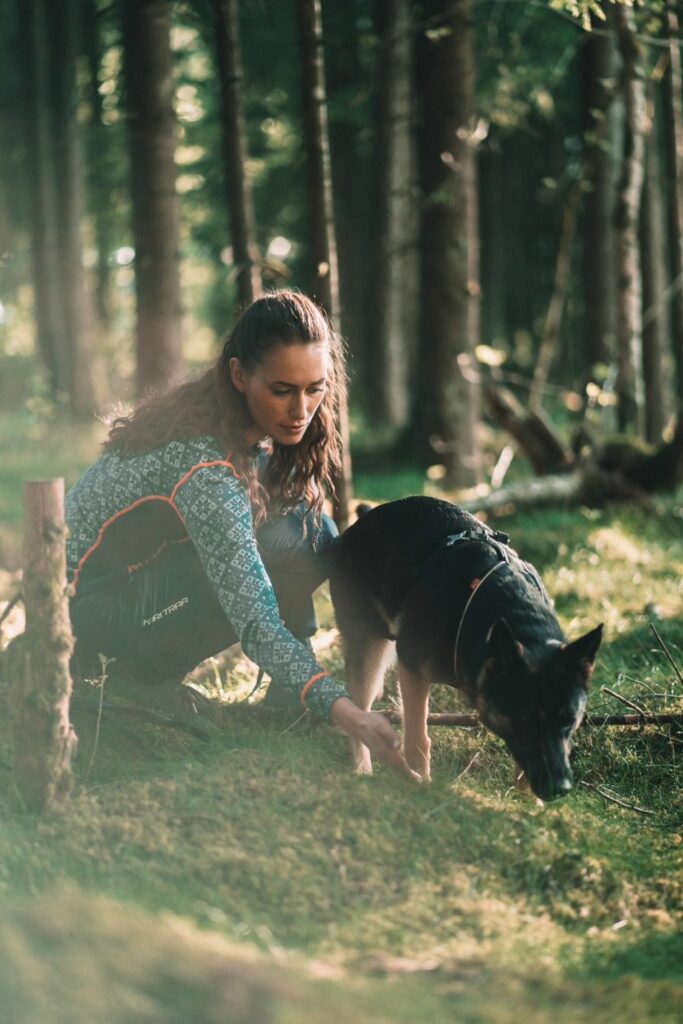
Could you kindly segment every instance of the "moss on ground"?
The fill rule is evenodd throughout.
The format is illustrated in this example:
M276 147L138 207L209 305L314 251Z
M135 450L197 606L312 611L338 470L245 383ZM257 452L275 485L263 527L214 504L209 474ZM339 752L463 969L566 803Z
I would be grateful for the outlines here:
M542 808L515 790L510 761L500 741L480 730L433 730L433 784L416 788L381 767L372 779L351 774L344 740L326 727L242 703L254 679L254 668L239 659L206 666L193 680L211 701L217 728L209 741L105 709L95 751L95 716L82 708L73 714L79 738L77 793L62 809L38 819L22 815L13 798L7 735L0 730L0 1019L22 1024L253 1021L316 1024L319 1020L397 1022L421 1020L476 1022L678 1022L683 994L683 856L680 769L683 735L670 727L580 730L574 760L579 785L565 801ZM650 627L655 624L675 661L683 667L683 538L680 497L663 503L657 516L633 510L547 512L499 521L519 551L539 565L571 637L604 619L608 635L594 676L591 710L622 711L624 706L602 689L606 685L645 707L682 710L683 688ZM177 694L117 684L113 675L105 684L104 699L169 710ZM338 676L343 671L325 591L317 598L324 627L321 656ZM458 695L441 686L432 693L435 710L462 708ZM609 796L641 810L616 805Z

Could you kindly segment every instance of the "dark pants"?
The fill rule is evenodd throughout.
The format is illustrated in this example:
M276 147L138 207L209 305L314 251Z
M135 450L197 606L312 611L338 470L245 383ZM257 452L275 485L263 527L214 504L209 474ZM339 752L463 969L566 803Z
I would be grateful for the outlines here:
M73 668L75 674L87 677L100 677L101 669L98 654L104 654L137 678L155 683L180 679L204 660L237 642L236 632L226 617L192 543L188 541L169 544L156 559L132 572L116 573L92 582L84 580L69 608L76 645ZM327 515L317 523L311 513L300 509L265 522L255 533L259 550L277 597L281 619L290 631L301 640L312 636L317 627L312 594L329 575L331 551L338 529Z

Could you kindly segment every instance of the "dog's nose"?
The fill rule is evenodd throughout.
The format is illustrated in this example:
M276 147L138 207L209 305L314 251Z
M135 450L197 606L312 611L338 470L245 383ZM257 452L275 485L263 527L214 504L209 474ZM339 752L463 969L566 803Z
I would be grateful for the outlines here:
M572 788L573 783L570 778L565 777L554 781L550 790L543 798L548 801L559 799L567 795Z

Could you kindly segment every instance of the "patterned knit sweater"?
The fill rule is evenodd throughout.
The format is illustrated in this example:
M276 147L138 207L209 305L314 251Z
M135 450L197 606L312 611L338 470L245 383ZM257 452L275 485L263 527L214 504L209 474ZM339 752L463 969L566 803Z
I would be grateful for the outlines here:
M298 694L305 707L328 720L333 702L347 693L317 664L310 650L287 630L280 619L275 594L257 548L252 512L246 491L230 461L214 438L202 437L184 441L174 441L149 452L122 456L111 452L103 454L72 487L66 496L67 546L67 568L76 592L109 572L124 571L154 557L169 543L191 539L228 619L237 634L244 652L279 685Z

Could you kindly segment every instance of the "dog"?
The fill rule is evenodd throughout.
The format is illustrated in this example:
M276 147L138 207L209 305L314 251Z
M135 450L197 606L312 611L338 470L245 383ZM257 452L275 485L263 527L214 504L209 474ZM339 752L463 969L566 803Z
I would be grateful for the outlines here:
M585 712L589 680L602 636L602 624L579 639L567 643L539 574L510 547L508 538L448 501L415 495L366 510L339 540L330 579L331 595L344 649L348 690L356 705L367 711L382 693L385 671L396 652L404 722L404 749L407 762L425 781L430 775L430 741L427 730L429 693L432 683L444 683L463 691L485 725L503 740L537 798L546 801L566 795L574 783L569 760L572 737ZM372 773L370 753L366 746L352 740L352 756L357 772Z

